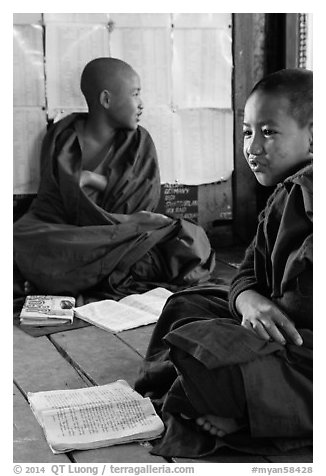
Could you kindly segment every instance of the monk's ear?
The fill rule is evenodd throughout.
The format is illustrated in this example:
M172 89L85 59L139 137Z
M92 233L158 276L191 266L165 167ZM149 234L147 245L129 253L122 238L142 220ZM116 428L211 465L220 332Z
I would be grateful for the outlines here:
M308 136L309 142L309 152L312 156L313 152L313 121L310 121L306 127L307 127Z
M310 153L313 153L313 123L312 120L310 124L309 124L310 140L310 145L309 149Z
M105 109L109 109L111 101L111 93L107 90L103 90L100 94L99 98L100 102L100 103Z

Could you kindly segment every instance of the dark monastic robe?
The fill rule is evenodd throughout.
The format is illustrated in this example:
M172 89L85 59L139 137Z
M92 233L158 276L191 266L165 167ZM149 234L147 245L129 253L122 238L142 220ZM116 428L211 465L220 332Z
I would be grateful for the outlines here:
M159 285L175 290L207 280L214 267L214 255L204 230L199 226L183 220L176 220L165 226L153 226L150 222L140 225L120 222L117 214L131 214L142 210L155 211L160 195L160 179L155 147L149 133L140 126L134 131L119 130L116 135L113 147L102 152L99 158L100 168L108 183L104 192L91 195L87 187L80 187L79 182L82 169L82 157L80 136L86 115L78 113L64 118L49 129L43 144L41 159L41 180L37 197L28 212L14 224L14 247L15 261L24 277L35 286L38 293L77 295L81 293L88 294L96 298L118 298L133 292L142 292Z
M164 419L166 432L162 439L154 448L153 453L165 456L197 457L213 453L224 446L252 453L271 454L302 446L310 445L312 441L312 267L312 165L307 165L277 186L260 216L256 236L247 251L243 262L228 291L225 286L205 286L179 292L169 298L154 331L140 376L136 384L136 390L151 398ZM241 326L241 318L235 307L236 297L245 289L254 289L274 301L294 323L303 339L303 346L288 343L284 346L261 339L252 331ZM245 425L242 429L223 438L212 436L197 426L193 421L180 418L180 412L193 418L199 415L212 414L237 419Z

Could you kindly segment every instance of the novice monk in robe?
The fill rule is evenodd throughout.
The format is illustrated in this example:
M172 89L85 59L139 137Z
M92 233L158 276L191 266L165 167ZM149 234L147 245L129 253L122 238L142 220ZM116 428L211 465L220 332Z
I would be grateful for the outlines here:
M86 65L81 78L81 88L90 112L72 114L51 126L44 140L41 158L41 181L37 196L28 213L14 224L14 251L16 264L28 283L32 285L34 293L84 295L92 296L92 299L117 298L136 292L142 292L157 286L169 287L172 291L206 281L214 267L214 255L204 230L199 226L184 220L173 219L155 212L160 197L160 177L155 147L149 133L138 124L144 106L140 96L141 89L139 75L125 62L112 58L96 58Z
M218 286L212 286L176 293L169 299L155 328L147 353L142 375L136 384L137 390L153 399L163 416L166 426L166 434L152 452L164 456L197 457L213 453L223 446L252 453L273 454L293 448L312 444L312 331L313 327L312 290L312 240L313 236L312 213L312 97L313 76L311 71L297 69L277 71L261 80L253 89L245 105L243 129L243 148L245 159L260 184L276 187L259 218L257 231L229 291Z

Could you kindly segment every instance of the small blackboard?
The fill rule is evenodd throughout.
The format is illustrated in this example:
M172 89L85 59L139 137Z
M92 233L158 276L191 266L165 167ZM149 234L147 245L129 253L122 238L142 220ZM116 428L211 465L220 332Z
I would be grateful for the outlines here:
M160 201L157 210L157 212L176 218L182 218L193 221L196 223L198 222L198 186L192 186L177 184L163 184L161 187L161 192Z

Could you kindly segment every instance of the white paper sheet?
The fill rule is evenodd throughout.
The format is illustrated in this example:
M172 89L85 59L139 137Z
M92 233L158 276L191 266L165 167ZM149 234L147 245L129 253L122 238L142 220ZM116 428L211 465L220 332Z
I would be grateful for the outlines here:
M232 17L231 13L172 13L172 21L175 28L212 28L225 29L230 28L232 21Z
M233 153L231 99L232 89L231 14L204 13L200 14L104 13L44 13L46 39L46 87L48 117L57 120L72 112L87 111L87 106L80 89L80 75L87 62L98 56L109 56L118 57L130 63L140 76L142 87L142 96L145 107L141 123L151 134L157 149L162 183L182 183L195 185L217 181L229 176L233 167ZM14 14L14 20L20 24L14 27L16 34L14 60L14 104L20 106L44 106L44 73L42 53L42 27L34 24L43 22L41 14ZM25 140L25 131L31 127L20 118L15 126L15 145L15 162L20 164L15 173L15 193L35 193L38 181L34 166L29 161L23 168L22 161L26 153L25 142L33 141L38 127L40 134L44 129L45 114L42 119L30 111L26 119L34 125ZM221 109L221 114L212 114L213 109ZM22 49L22 37L25 43ZM207 108L213 108L209 114ZM35 154L39 161L39 152ZM193 112L198 107L198 113Z
M220 29L175 29L173 36L173 64L172 68L173 82L173 106L181 108L209 107L218 108L231 108L232 51L231 47L232 43L230 32Z
M172 111L169 107L147 110L145 109L142 116L141 125L147 129L151 135L156 146L162 183L178 183L192 185L215 182L228 179L233 169L233 114L231 109L188 109Z
M135 401L133 402L122 402L116 407L109 404L103 404L99 407L70 408L63 411L59 409L46 411L43 417L43 421L47 437L51 446L56 449L77 445L91 447L99 441L109 437L113 439L130 437L136 432L142 432L146 431L146 426L153 426L153 419L150 412L152 409L146 400L143 404ZM107 444L109 447L110 440Z
M172 295L172 292L164 288L159 287L151 290L145 293L139 294L133 294L125 297L118 302L123 302L123 304L129 306L134 309L137 308L137 309L151 313L155 316L159 316L160 315L165 304L167 299Z
M231 110L207 109L189 109L176 112L177 124L175 128L175 145L174 157L182 157L180 168L180 176L177 178L179 183L194 185L202 183L210 183L228 179L233 169L233 115Z
M42 14L40 13L13 13L13 24L15 25L19 25L42 24Z
M32 194L37 192L39 183L40 161L41 144L46 130L46 114L41 108L21 108L15 107L13 114L13 137L14 141L13 146L13 169L14 173L13 182L14 194Z
M44 66L43 41L43 28L39 25L18 25L13 28L13 100L14 106L45 106Z
M44 23L47 24L52 22L63 23L74 23L78 24L87 23L102 23L106 24L110 18L110 13L44 13Z
M51 409L56 409L75 406L81 407L89 405L90 402L94 405L102 403L110 402L137 401L142 400L142 397L136 392L123 380L119 380L116 382L100 386L88 387L77 389L54 390L37 392L28 394L28 398L38 416L43 411Z
M170 32L168 28L147 28L143 29L135 28L115 28L110 36L110 45L111 55L121 59L130 64L140 77L142 89L141 93L145 106L157 106L170 104L171 98L171 55Z
M171 13L110 13L110 20L114 22L114 26L119 28L123 27L132 28L154 28L165 27L167 28L171 26Z
M77 25L70 23L60 24L52 23L46 26L46 77L48 104L50 116L53 116L53 109L78 108L86 108L86 103L80 89L80 78L83 69L88 62L96 57L105 56L109 56L109 35L108 28L104 25L97 24L93 25Z
M142 115L140 124L148 130L154 142L157 152L158 160L160 168L161 182L164 183L173 183L175 178L179 175L179 171L178 167L183 158L178 157L174 157L173 139L173 135L175 115L169 106L163 106L159 108L147 108L145 103L145 107Z

